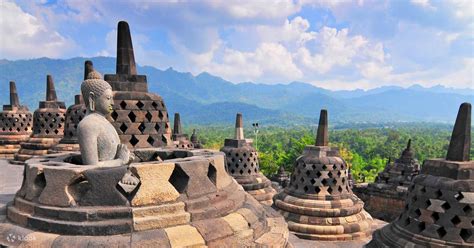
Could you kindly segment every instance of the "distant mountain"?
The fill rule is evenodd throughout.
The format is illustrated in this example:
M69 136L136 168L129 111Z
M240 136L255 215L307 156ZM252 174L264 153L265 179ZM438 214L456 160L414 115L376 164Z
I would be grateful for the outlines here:
M176 71L172 68L162 70L147 66L138 67L139 74L147 75L149 91L157 93L163 97L170 113L170 118L174 112L180 112L184 123L208 124L213 123L232 123L236 112L243 112L247 123L254 121L283 125L309 123L318 118L320 108L328 108L332 123L364 122L418 121L453 122L460 103L474 100L474 89L454 89L438 86L427 88L417 85L405 89L397 86L382 87L370 90L332 91L301 82L271 85L248 82L236 84L205 72L195 76L190 73ZM40 59L9 61L0 59L0 98L3 103L8 103L8 81L12 80L16 81L21 101L29 106L32 111L37 108L39 100L44 99L46 74L53 74L59 98L66 101L67 105L72 104L74 95L79 93L83 75L83 65L85 58L60 59L38 58ZM115 59L108 57L93 57L92 60L96 69L103 74L113 74L115 70Z

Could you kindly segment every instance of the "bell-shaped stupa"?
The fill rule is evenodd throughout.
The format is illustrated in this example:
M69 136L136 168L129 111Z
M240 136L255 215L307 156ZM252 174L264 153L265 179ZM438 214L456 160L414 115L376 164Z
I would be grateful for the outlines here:
M337 241L361 239L371 235L373 218L363 209L364 203L351 191L348 178L348 167L345 161L339 155L339 151L328 146L328 122L326 109L321 112L315 145L310 145L305 148L303 153L296 161L289 186L283 191L274 197L274 205L287 220L290 231L300 238L327 241Z
M174 117L174 125L172 137L173 142L173 146L176 148L185 149L193 149L194 147L193 143L189 142L188 135L183 133L181 123L180 114L175 112Z
M255 148L251 144L251 140L244 139L243 121L241 112L236 115L235 134L235 139L225 139L225 143L221 151L225 153L227 170L244 189L245 190L262 204L271 205L272 203L272 198L276 192L271 185L271 181L269 180L260 172L258 154Z
M169 124L168 113L162 97L156 94L148 92L148 87L146 75L137 75L137 71L135 62L131 36L128 23L124 21L118 22L116 74L107 74L103 77L112 87L114 94L114 110L110 116L110 120L117 131L122 143L127 145L130 149L141 148L162 147L172 145L171 134L171 130Z
M420 174L414 178L413 184L410 188L404 211L395 221L374 233L372 241L366 247L474 247L474 214L472 210L474 206L474 163L469 157L471 142L471 103L463 103L460 107L452 134L446 159L429 159L424 161Z
M20 143L26 141L32 133L32 128L33 116L26 106L20 105L19 97L18 96L15 82L10 81L10 105L3 105L3 110L0 114L0 158L13 159L15 154L20 148Z
M79 95L75 95L75 100L74 104L69 107L66 112L65 121L64 136L57 145L51 148L48 152L51 153L67 152L72 151L80 151L79 147L77 133L77 127L79 123L84 117L87 111L81 94L77 94ZM93 65L92 61L86 60L84 67L84 80L86 80L89 73L93 71Z
M33 134L26 142L21 143L21 148L15 156L14 163L22 163L28 159L32 158L34 156L39 156L47 154L49 149L56 145L61 139L64 133L64 126L66 109L64 102L58 101L54 85L53 79L51 75L47 75L47 80L46 101L39 101L39 108L33 113Z

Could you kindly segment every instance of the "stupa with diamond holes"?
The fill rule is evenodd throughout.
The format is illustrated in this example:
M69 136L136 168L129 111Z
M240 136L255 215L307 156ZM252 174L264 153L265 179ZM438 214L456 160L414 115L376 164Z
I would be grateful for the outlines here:
M21 147L17 154L16 153L14 163L22 163L28 159L32 158L34 156L40 156L48 153L48 150L57 144L63 136L64 132L64 126L66 109L64 102L58 101L54 85L53 79L51 75L47 75L47 79L46 100L39 103L39 108L33 113L33 133L29 139L25 142L21 143Z
M460 107L452 134L446 159L429 159L424 161L419 175L415 177L406 200L406 206L403 212L394 222L375 232L372 240L366 247L474 247L474 211L474 161L470 161L471 131L471 103L463 103Z
M227 170L246 191L261 203L267 205L272 205L272 198L276 192L271 185L271 181L266 178L259 170L259 165L258 154L255 148L251 146L251 141L244 139L243 123L242 114L238 113L236 117L235 132L235 139L225 139L225 143L221 151L225 153L226 159Z
M413 184L412 179L419 173L420 167L418 160L414 158L414 153L411 147L411 138L408 142L407 146L402 152L401 156L393 162L388 162L384 170L379 173L374 183L356 185L353 189L357 196L361 198L365 203L365 208L373 217L387 221L393 221L400 215L404 208L405 204L405 199L408 192L408 188Z
M274 197L274 205L287 220L290 231L300 238L329 241L353 240L364 238L370 235L372 231L372 217L363 209L364 203L352 193L347 176L348 171L347 164L339 155L339 151L328 146L328 122L326 109L321 111L315 146L311 145L306 147L302 155L297 158L289 186Z
M75 103L68 108L66 112L65 119L64 137L60 141L58 144L51 148L48 152L51 153L56 153L72 151L80 151L79 147L77 133L77 127L79 123L85 115L87 111L81 94L77 94L79 95L75 95ZM93 69L93 65L92 61L86 60L84 67L84 80L86 80L88 75Z
M203 147L203 146L199 140L196 132L196 129L193 129L193 132L190 139L192 144L195 149L202 149Z
M20 148L20 143L26 141L32 133L32 126L33 118L27 107L20 104L15 82L10 81L10 105L3 105L3 110L0 114L0 158L9 159L13 159L15 154Z
M118 24L116 74L109 74L104 76L104 79L111 85L114 92L114 109L109 119L117 131L119 135L121 142L132 149L140 148L161 147L167 146L172 144L168 115L163 99L158 95L148 92L147 79L145 75L137 75L137 72L129 26L127 22L121 21Z
M289 173L285 171L284 166L280 166L277 173L273 175L270 179L273 182L277 184L277 188L279 192L280 191L286 187L289 183L290 182L290 178Z
M192 149L194 148L194 144L189 141L188 136L188 135L183 133L180 118L180 114L175 112L174 117L174 122L172 138L174 147L176 148L185 149Z

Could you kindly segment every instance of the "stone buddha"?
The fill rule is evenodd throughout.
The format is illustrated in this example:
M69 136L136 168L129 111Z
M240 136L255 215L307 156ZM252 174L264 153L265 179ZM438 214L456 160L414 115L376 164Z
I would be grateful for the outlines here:
M111 86L105 81L101 79L101 75L97 71L92 71L81 85L81 90L87 110L85 117L79 124L77 130L82 160L82 164L87 165L110 166L117 166L130 164L132 158L126 145L120 143L118 134L113 126L106 118L113 110L113 94Z

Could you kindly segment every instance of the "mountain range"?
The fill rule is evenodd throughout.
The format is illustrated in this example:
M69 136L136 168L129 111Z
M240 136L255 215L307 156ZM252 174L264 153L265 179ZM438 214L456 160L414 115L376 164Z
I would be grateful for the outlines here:
M205 72L196 75L186 72L179 72L171 68L163 70L148 66L137 66L138 74L147 75L149 91L161 95L164 99L171 117L174 112L181 112L182 123L205 124L232 123L236 112L242 112L247 123L257 121L265 124L288 125L301 125L315 122L322 107L328 109L331 123L372 123L395 122L454 122L459 105L463 102L472 102L474 98L474 89L453 89L438 85L430 88L414 85L408 88L389 86L368 90L349 90L333 91L321 88L302 82L293 82L286 84L233 83ZM107 57L79 58L59 59L42 58L27 60L0 60L0 99L3 104L7 104L9 100L8 82L12 80L16 82L21 102L29 107L32 111L38 107L38 101L45 99L45 89L46 75L51 74L54 79L58 97L69 105L73 103L74 95L78 94L83 77L83 64L86 59L92 60L96 70L103 74L115 74L115 58Z

